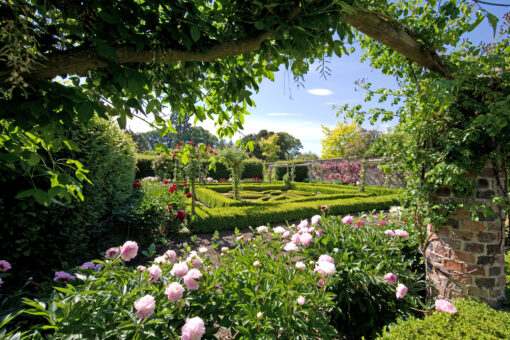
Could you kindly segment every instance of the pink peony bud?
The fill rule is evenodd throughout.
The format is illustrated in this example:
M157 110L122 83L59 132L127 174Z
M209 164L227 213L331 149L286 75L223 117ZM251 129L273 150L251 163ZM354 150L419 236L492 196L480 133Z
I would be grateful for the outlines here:
M364 224L360 221L358 221L356 224L357 228L359 228Z
M402 239L407 240L409 239L409 235L406 231L399 229L394 231L395 235L402 238Z
M135 301L134 306L137 311L137 317L141 319L147 318L149 317L153 314L155 307L155 300L151 295L147 295Z
M395 274L391 273L387 273L384 277L386 281L388 284L392 285L396 284L397 280L397 276Z
M158 281L162 274L162 270L161 270L160 266L156 265L152 265L152 266L148 268L148 270L151 280L150 278L150 282L154 282Z
M312 225L317 226L318 226L320 221L321 221L322 217L320 215L316 215L312 217L311 220Z
M299 296L297 300L297 303L302 306L303 305L305 304L305 298L303 296Z
M408 288L403 284L399 284L396 289L396 295L397 299L400 299L405 297L408 291Z
M303 262L299 261L295 263L297 264L295 265L298 270L303 270L307 267L306 266Z

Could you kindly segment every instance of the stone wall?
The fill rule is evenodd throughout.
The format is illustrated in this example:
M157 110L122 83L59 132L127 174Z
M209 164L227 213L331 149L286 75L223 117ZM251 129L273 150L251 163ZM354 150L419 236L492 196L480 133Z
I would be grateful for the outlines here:
M430 243L426 250L426 263L427 277L433 284L429 292L433 296L448 299L456 299L468 296L485 302L494 308L500 306L504 299L505 290L503 226L504 216L501 216L501 220L485 217L480 218L478 222L473 221L469 213L463 209L457 209L449 218L447 225L443 225L434 232L434 227L429 225L427 229L430 236ZM479 176L471 178L476 182L476 196L471 199L478 204L491 205L491 197L495 194L502 195L502 191L496 180L496 173L493 167L489 166L484 168ZM436 200L442 200L454 198L449 188L442 188L434 194ZM504 179L500 177L500 183L504 183Z

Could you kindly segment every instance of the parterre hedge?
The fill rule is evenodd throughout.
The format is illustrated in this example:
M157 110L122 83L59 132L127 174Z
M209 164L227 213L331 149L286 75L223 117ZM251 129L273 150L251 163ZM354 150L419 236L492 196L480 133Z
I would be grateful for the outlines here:
M293 202L271 202L257 203L249 202L250 206L232 206L207 209L202 207L198 208L192 222L191 228L193 232L200 233L212 232L216 230L227 230L237 228L242 228L276 222L289 221L308 218L316 214L320 211L320 205L324 204L328 205L330 214L337 215L364 211L388 209L391 206L398 205L399 201L396 194L391 195L343 199L338 199L321 201Z

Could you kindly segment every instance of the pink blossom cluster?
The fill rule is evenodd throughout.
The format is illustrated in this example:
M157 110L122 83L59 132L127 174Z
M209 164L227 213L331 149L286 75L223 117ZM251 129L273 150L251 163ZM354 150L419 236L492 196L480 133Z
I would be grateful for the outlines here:
M99 270L103 268L103 266L102 264L98 264L88 261L90 262L86 262L81 265L80 268L84 270L91 269L95 270Z
M76 278L76 277L66 272L62 271L57 271L59 272L55 272L54 281L57 282L61 281L65 282L73 280L77 279Z
M324 254L322 255L321 255L316 263L316 267L314 271L318 273L319 274L320 278L317 284L321 288L324 284L328 282L330 276L334 275L336 273L336 269L335 265L334 260L330 255Z
M401 299L405 297L408 291L408 289L406 285L402 284L398 284L396 288L396 295L397 299ZM397 283L398 279L396 275L392 273L387 273L384 277L386 281L389 285L394 285Z
M323 165L323 169L327 179L335 181L340 181L345 184L350 183L355 183L359 181L360 177L360 171L362 170L362 166L356 162L350 162L346 161L340 162L333 162L329 161L331 162L327 162Z
M393 230L388 229L384 231L385 234L391 236L395 237L399 237L405 240L408 240L410 235L409 234L409 233L401 229Z

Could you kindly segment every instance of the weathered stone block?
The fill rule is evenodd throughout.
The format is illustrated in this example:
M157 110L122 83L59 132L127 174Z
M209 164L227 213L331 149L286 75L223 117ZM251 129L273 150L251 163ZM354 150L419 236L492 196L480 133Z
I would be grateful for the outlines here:
M493 256L478 256L477 260L477 264L480 265L492 265L495 261L495 257Z
M485 278L481 277L479 278L475 278L475 283L478 287L483 288L492 288L494 287L496 283L495 278Z
M460 230L453 230L452 232L452 236L453 238L467 241L471 241L474 240L474 236L473 232Z
M477 254L484 253L485 249L485 244L477 243L467 242L465 243L464 244L464 249L465 251Z
M448 268L455 271L462 271L462 262L456 261L455 260L443 259L443 265Z
M498 239L497 238L497 233L491 232L479 232L477 235L479 241L484 243L488 243L493 242Z
M476 262L475 254L474 256L472 253L460 251L456 251L454 252L453 253L453 259L456 260L475 264Z

